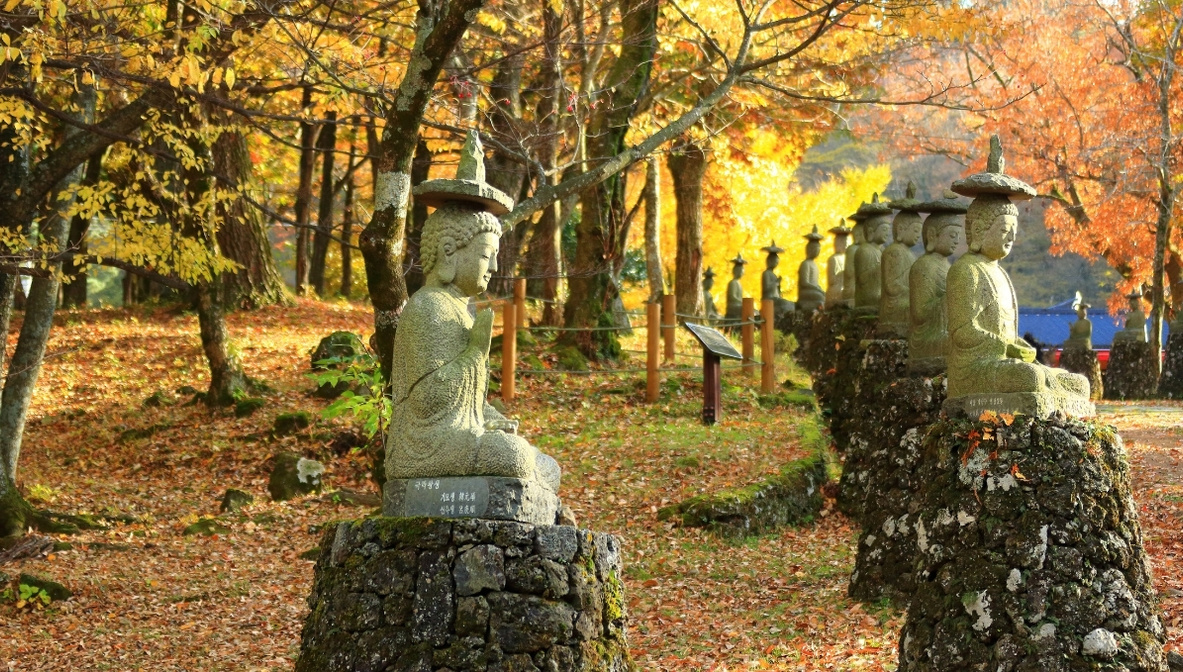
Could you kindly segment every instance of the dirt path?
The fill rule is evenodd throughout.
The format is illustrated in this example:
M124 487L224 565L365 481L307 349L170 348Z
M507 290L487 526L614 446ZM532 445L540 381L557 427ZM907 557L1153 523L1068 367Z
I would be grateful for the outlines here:
M1156 587L1160 594L1164 623L1167 627L1168 649L1183 652L1183 402L1154 401L1148 402L1106 403L1098 407L1099 419L1117 426L1129 452L1136 498L1139 503L1145 545L1152 558Z

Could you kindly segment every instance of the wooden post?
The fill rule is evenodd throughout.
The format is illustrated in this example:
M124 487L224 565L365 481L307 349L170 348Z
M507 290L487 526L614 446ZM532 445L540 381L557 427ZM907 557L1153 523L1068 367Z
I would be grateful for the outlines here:
M647 380L646 403L653 403L657 401L659 396L659 390L660 376L658 368L659 364L659 342L660 330L659 305L655 300L647 304Z
M754 326L752 322L754 315L754 300L750 297L744 297L742 302L741 315L741 321L744 323L741 328L742 340L743 369L745 374L754 377L755 373L754 364Z
M712 353L704 347L703 360L704 382L703 389L704 393L702 415L702 422L706 425L714 425L721 417L721 361L719 356Z
M501 397L504 402L513 402L515 394L516 350L516 308L514 302L506 301L503 307L502 373L501 382Z
M518 278L514 280L514 292L513 290L515 309L515 327L522 328L527 325L525 305L526 291L526 278Z
M772 393L775 387L774 338L774 302L770 299L764 299L761 312L763 321L761 327L762 341L761 358L762 362L761 373L761 388L763 393Z
M664 357L667 362L673 362L675 358L675 334L676 326L675 303L675 295L663 295L662 300L662 316L664 336Z

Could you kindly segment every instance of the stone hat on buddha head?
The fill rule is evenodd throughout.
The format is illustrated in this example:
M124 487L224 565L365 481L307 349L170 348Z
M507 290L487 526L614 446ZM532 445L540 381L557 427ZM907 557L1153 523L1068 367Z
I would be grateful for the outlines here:
M993 223L998 215L1017 215L1018 211L1013 201L1029 200L1036 195L1035 189L1027 183L1004 173L1005 163L1002 153L1002 144L997 134L991 136L987 170L956 181L951 186L952 191L974 199L968 206L966 214L966 236L971 250L975 251L978 236Z
M469 131L462 149L456 178L427 180L411 189L414 196L419 203L438 208L444 205L461 203L477 206L478 210L485 211L497 216L506 214L513 208L513 199L486 182L483 149L477 131Z
M817 225L814 225L811 232L804 235L803 237L811 241L820 241L825 238L820 234L819 234Z
M710 266L704 271L704 278L714 278L716 274Z
M852 228L845 226L845 218L840 218L838 226L831 228L828 232L832 234L837 238L842 238L848 236L853 230Z
M878 193L873 193L871 203L863 202L856 212L846 218L861 223L873 218L892 214L892 208L885 203L880 203Z
M742 266L747 264L748 262L743 258L741 253L737 253L736 257L730 261L733 265Z
M761 251L768 253L770 255L778 255L784 252L784 249L776 245L774 241L772 241L769 246L761 248Z

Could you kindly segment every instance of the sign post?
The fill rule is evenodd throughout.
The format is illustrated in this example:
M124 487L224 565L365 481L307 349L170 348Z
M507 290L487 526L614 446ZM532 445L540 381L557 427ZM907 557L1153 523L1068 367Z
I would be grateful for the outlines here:
M722 416L721 399L721 357L742 361L743 357L720 331L708 326L684 322L685 327L693 334L703 347L704 391L702 418L703 423L709 425L716 424Z

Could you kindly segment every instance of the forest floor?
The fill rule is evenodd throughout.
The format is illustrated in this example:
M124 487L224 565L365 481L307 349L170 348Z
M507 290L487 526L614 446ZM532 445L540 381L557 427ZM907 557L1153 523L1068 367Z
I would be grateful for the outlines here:
M331 442L349 423L318 417L329 402L310 396L309 354L322 336L339 329L369 334L372 314L364 306L302 300L294 307L234 313L228 325L248 375L269 385L265 406L246 418L193 403L177 390L186 385L203 390L206 380L195 315L161 307L62 312L57 319L26 430L18 480L27 497L52 510L135 517L136 522L60 538L72 548L0 568L11 576L26 572L59 580L74 591L73 598L43 606L0 603L0 670L239 670L290 670L297 651L314 563L299 556L316 544L322 525L371 513L322 495L271 503L266 490L271 455L285 449L324 461L330 487L376 492L365 452L334 452ZM797 432L804 412L758 395L758 382L730 369L724 375L725 420L711 429L700 425L701 377L689 372L666 376L659 404L644 405L644 375L636 372L604 375L542 374L518 379L518 400L507 410L522 422L521 433L564 465L562 499L575 510L581 526L620 535L623 541L630 645L640 670L893 670L902 615L883 605L861 605L845 598L857 531L846 517L826 509L816 523L738 542L657 521L657 508L703 492L749 483L804 455ZM1152 556L1172 650L1183 650L1183 406L1175 402L1104 405L1101 419L1118 425L1129 448L1147 548ZM227 487L247 490L257 503L217 519L227 530L211 536L180 534L201 517L219 516L219 501ZM313 425L293 436L272 436L275 415L296 410L313 411ZM688 368L700 361L689 341L678 341ZM553 355L528 349L552 366ZM157 392L165 404L144 405ZM642 347L636 335L624 347ZM627 368L644 367L640 355Z

